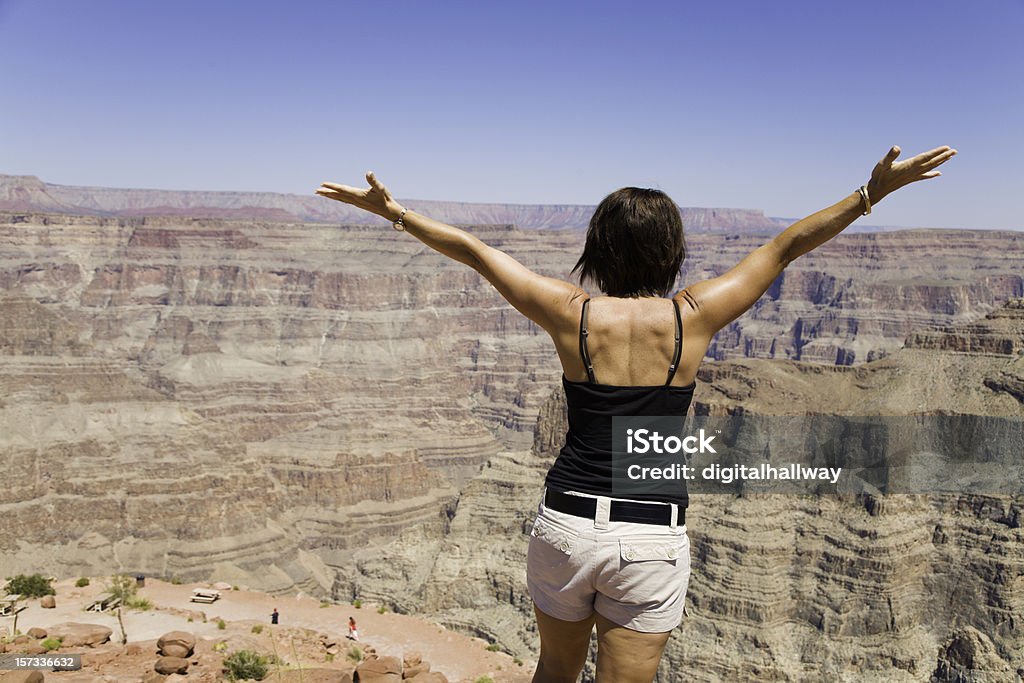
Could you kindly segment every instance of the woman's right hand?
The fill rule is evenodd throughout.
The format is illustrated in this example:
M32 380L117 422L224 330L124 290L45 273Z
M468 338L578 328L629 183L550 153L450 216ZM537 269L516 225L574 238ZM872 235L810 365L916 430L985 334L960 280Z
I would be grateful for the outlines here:
M321 196L348 204L382 217L393 222L397 220L401 214L403 207L396 201L392 197L389 190L376 178L372 171L366 173L366 177L369 187L364 189L328 182L322 183L315 193Z
M946 146L936 148L900 162L895 162L901 151L898 146L894 146L876 165L867 184L868 197L873 205L895 190L914 182L936 177L942 174L936 168L956 155L956 150Z

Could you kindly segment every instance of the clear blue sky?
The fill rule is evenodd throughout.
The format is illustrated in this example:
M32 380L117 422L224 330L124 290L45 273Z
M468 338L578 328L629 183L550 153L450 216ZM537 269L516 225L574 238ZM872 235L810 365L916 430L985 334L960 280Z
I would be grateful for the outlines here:
M940 178L893 194L867 222L890 225L1024 228L1021 209L1024 102L1024 0L950 1L669 2L628 5L623 2L351 2L75 0L0 0L0 173L27 173L59 184L309 193L324 179L356 185L370 168L400 197L460 201L592 204L620 185L658 186L684 206L753 207L775 216L798 217L836 201L866 180L873 163L894 143L909 153L948 143L960 151Z

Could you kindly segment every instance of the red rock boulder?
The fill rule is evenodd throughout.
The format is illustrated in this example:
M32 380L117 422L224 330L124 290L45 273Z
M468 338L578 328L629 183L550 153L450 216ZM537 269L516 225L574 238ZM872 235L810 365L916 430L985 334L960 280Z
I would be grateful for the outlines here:
M364 661L356 669L354 679L360 683L402 683L402 662L396 657L386 656Z
M157 647L160 654L164 656L183 658L189 657L193 654L196 643L196 639L193 634L183 631L171 631L161 636L157 642Z
M167 675L170 674L186 674L189 666L189 661L185 658L166 656L159 657L154 666L154 670L158 673Z
M406 679L403 683L448 683L448 679L442 674L438 672L422 672L410 678Z
M48 630L48 637L61 639L63 648L87 646L92 647L107 642L112 634L112 629L102 625L70 622L53 625Z
M10 670L12 671L0 672L0 683L43 683L44 677L40 671L36 670Z

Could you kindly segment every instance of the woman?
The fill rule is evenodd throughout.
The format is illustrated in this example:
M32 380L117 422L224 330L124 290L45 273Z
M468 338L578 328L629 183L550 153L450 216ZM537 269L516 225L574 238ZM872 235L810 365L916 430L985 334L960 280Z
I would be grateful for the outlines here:
M359 640L358 632L356 622L351 615L348 622L348 633L347 637L350 639L358 642Z
M385 218L439 252L469 266L485 277L510 304L549 333L562 363L570 426L565 446L548 474L528 552L527 579L539 627L541 651L534 682L575 682L585 661L592 628L598 628L597 681L651 682L671 630L680 623L689 576L689 548L685 523L686 493L613 497L609 465L612 415L684 415L690 404L697 371L714 334L750 308L790 262L832 238L890 193L910 183L942 175L935 169L957 153L943 146L900 162L895 145L873 169L868 183L835 204L793 224L721 276L690 285L667 301L685 255L682 222L676 205L661 191L624 188L603 199L590 222L584 252L572 271L596 284L605 296L593 297L572 283L534 273L513 258L464 231L423 216L400 205L371 172L367 190L325 182L316 194L353 205Z

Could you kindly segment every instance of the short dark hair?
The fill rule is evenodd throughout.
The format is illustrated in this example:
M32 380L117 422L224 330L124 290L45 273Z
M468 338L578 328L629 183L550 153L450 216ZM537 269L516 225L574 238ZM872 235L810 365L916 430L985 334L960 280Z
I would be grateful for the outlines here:
M673 288L686 254L683 225L678 206L661 190L624 187L610 194L598 205L590 221L583 253L571 272L580 271L580 282L590 278L606 295L619 297L664 296Z

